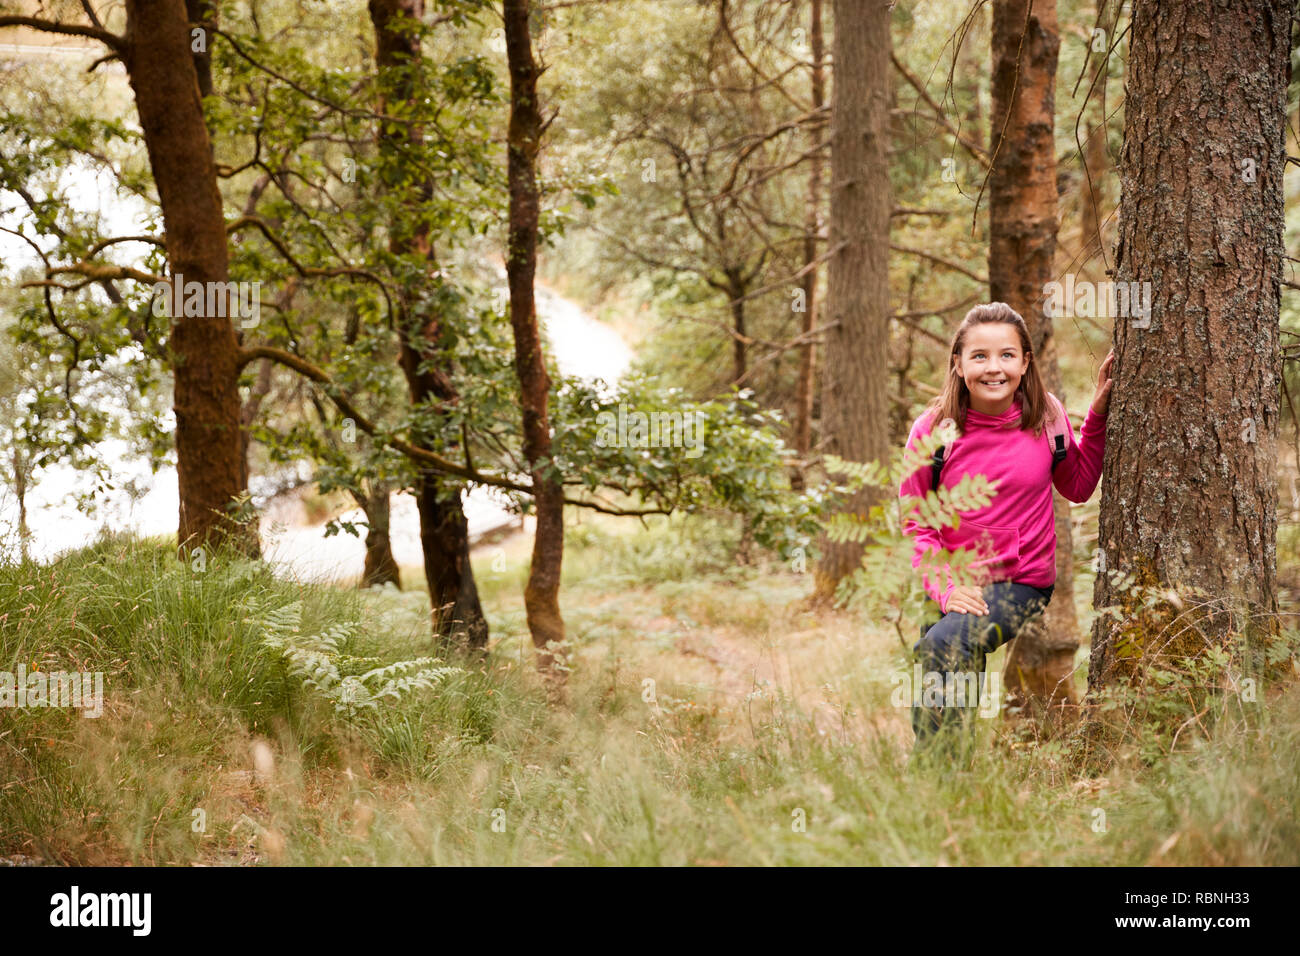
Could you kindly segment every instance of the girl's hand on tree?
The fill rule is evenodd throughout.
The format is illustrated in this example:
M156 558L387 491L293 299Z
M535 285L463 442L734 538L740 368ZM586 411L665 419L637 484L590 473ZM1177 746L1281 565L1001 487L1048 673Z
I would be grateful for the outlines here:
M951 612L969 613L985 617L989 612L988 607L982 596L982 588L970 586L957 586L952 592L947 602L946 611Z
M1107 416L1113 381L1109 376L1115 358L1113 348L1099 368L1097 388L1091 405L1093 412L1099 416Z

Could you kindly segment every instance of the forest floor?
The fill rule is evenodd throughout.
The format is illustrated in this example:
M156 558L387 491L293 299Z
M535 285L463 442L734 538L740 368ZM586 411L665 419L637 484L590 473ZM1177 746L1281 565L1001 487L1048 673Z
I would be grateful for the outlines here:
M978 750L969 764L907 769L912 736L906 707L895 706L893 675L906 673L899 629L856 611L812 609L810 577L775 563L734 566L725 529L708 522L638 523L586 517L569 528L562 602L574 657L565 707L550 706L535 672L521 598L531 540L519 535L479 550L474 566L493 633L489 658L350 718L289 674L262 642L286 605L301 608L301 636L337 630L343 674L429 653L427 603L417 571L404 569L405 592L283 582L259 566L217 561L203 575L176 563L164 543L109 541L52 565L0 570L0 660L106 671L104 717L86 720L65 709L18 709L0 735L0 855L12 863L329 864L1300 864L1300 686L1285 682L1263 689L1258 708L1217 697L1170 750L1168 735L1144 734L1102 770L1078 768L1066 738L1037 742L1002 719L980 721Z

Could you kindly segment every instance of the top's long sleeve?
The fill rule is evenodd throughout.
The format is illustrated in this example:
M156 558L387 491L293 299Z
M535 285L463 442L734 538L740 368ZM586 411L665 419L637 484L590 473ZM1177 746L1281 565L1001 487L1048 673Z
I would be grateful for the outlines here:
M1076 442L1072 426L1068 429L1068 448L1066 457L1053 472L1053 485L1068 500L1077 503L1087 502L1099 483L1103 464L1107 416L1098 414L1090 407L1082 426L1080 440Z

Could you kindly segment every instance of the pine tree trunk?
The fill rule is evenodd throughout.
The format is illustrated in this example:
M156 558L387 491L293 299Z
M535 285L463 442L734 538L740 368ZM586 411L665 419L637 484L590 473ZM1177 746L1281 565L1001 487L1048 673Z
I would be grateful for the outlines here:
M1058 196L1054 134L1055 83L1059 43L1055 0L993 0L991 45L993 65L990 134L994 160L990 176L990 231L989 268L991 301L1004 301L1025 318L1039 372L1048 390L1065 402L1051 319L1044 311L1044 286L1054 279ZM1073 550L1069 503L1053 490L1053 510L1057 543L1055 591L1041 625L1025 627L1010 645L1003 677L1013 707L1038 709L1051 704L1074 704L1077 699L1073 682L1074 658L1080 642L1073 596Z
M167 258L172 277L183 277L184 283L226 283L229 277L226 227L209 137L202 112L185 0L128 0L125 61L163 214ZM247 553L256 553L256 528L231 524L226 507L246 486L246 468L242 448L236 336L230 317L239 303L228 302L224 315L172 316L170 347L173 368L178 483L180 504L178 540L182 547L208 546L226 540Z
M818 236L821 230L822 156L816 152L809 158L810 167L803 253L803 266L806 271L801 280L804 297L804 311L802 315L801 334L809 337L816 326L818 268L814 265L818 252ZM814 404L816 369L816 344L810 340L800 347L799 367L793 435L794 446L801 462L807 460L812 449L811 428ZM824 43L822 21L822 0L811 0L810 44L812 60L811 77L813 110L821 110L825 104L824 79ZM815 148L824 135L825 124L819 120L809 125L810 146ZM791 477L792 488L798 492L804 489L803 465L795 467Z
M490 633L478 596L469 553L468 527L460 497L461 483L442 479L435 471L422 469L417 476L415 489L426 582L430 597L432 630L442 645L473 649L485 648ZM411 295L403 292L398 301L399 357L413 404L440 407L459 400L447 370L440 316L426 307L423 317L412 315ZM424 0L370 0L368 8L376 36L376 62L381 71L390 71L385 81L388 102L411 101L423 94L409 72L403 72L422 56L418 38L400 24L403 20L420 21L424 14ZM418 126L395 126L381 128L379 138L384 157L386 181L396 188L404 184L415 169L404 164L400 151L404 145L420 147L423 138ZM423 273L430 278L438 269L428 225L422 221L412 229L403 224L394 224L389 248L395 255L419 257L427 264ZM432 198L432 184L426 180L418 181L418 202ZM419 447L432 449L429 436L417 435L412 440Z
M549 474L551 440L548 412L550 379L545 366L534 295L540 201L536 178L536 161L543 124L537 100L538 69L533 54L529 27L531 0L504 0L504 25L511 84L511 105L508 135L509 241L507 268L516 365L523 416L524 454L531 470L536 516L535 538L525 597L526 616L533 641L539 652L538 664L553 693L558 693L565 679L563 644L566 630L558 602L563 552L563 490L560 482Z
M880 358L889 352L889 291L888 258L891 193L888 171L891 45L888 4L865 0L835 0L834 9L831 176L828 282L826 308L829 328L825 341L825 366L822 389L822 446L825 452L852 461L885 461L890 453L887 366ZM859 566L862 550L859 544L835 544L823 538L815 592L821 601L830 597L838 581ZM881 497L875 489L868 489L848 503L848 510L863 515Z
M1117 606L1118 616L1099 615L1093 626L1089 691L1097 691L1158 656L1199 654L1207 642L1233 632L1255 639L1277 627L1276 550L1279 308L1284 226L1283 186L1291 6L1286 0L1185 0L1179 4L1136 0L1132 16L1116 272L1119 282L1151 283L1150 319L1121 317L1114 322L1115 361L1103 476L1099 543L1106 569L1132 574L1138 585L1171 589L1204 588L1204 598L1139 606L1110 573L1097 574L1094 597L1097 608ZM1244 606L1256 615L1252 624L1244 620Z

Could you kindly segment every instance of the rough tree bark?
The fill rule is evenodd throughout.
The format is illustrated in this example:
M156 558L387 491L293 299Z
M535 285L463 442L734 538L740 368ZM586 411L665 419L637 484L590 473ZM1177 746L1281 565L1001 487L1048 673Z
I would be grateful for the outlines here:
M1089 689L1093 693L1159 655L1192 655L1230 632L1255 638L1276 628L1276 479L1279 390L1279 308L1284 222L1285 112L1292 12L1289 0L1188 0L1175 4L1136 0L1132 15L1116 271L1119 282L1151 283L1151 316L1116 319L1114 382L1102 483L1099 545L1107 572L1096 576L1095 606L1117 608L1117 615L1100 614L1093 627ZM1203 588L1202 600L1138 605L1120 588L1113 571L1132 573L1138 584L1168 589Z
M992 105L989 128L993 154L990 176L990 241L988 257L991 301L1004 301L1025 318L1039 372L1048 390L1066 402L1056 351L1052 318L1045 311L1044 285L1054 280L1058 196L1055 142L1055 87L1059 46L1056 0L994 0L992 19ZM1013 706L1032 709L1078 702L1073 683L1074 661L1080 639L1073 595L1073 546L1069 502L1053 489L1053 508L1057 542L1055 591L1041 625L1025 627L1009 647L1003 680Z
M211 143L201 107L198 68L207 60L194 53L186 0L126 0L125 34L118 36L98 25L15 15L0 16L0 27L26 26L49 33L87 37L104 43L119 57L127 71L163 215L166 254L171 275L212 290L192 316L173 316L168 343L173 376L179 503L178 542L183 548L212 547L225 541L246 554L258 553L256 527L230 522L227 507L246 487L238 389L238 344L231 319L233 302L229 299L227 238ZM221 297L223 309L211 309Z
M430 597L433 631L443 644L474 649L486 648L489 630L477 593L470 557L467 522L460 499L461 483L440 478L435 471L422 467L416 480L415 495L420 521L425 576ZM447 371L440 315L427 303L416 304L404 290L398 300L398 327L400 331L400 360L413 404L440 407L459 399ZM419 21L424 15L424 0L369 0L368 8L376 37L376 63L384 77L385 103L410 102L422 94L410 69L422 56L418 37L400 25L403 20ZM423 134L417 125L381 124L379 139L387 173L394 183L403 181L410 169L401 159L402 148L420 148ZM430 278L438 269L428 224L422 220L413 229L395 222L389 246L394 255L420 257L427 265L423 273ZM432 184L424 177L418 181L418 201L427 202L432 196ZM415 436L413 442L419 447L436 450L425 436Z
M227 236L210 140L202 111L185 0L127 0L123 59L133 91L163 215L167 258L171 274L187 283L225 283L229 280ZM170 343L173 363L177 461L180 507L178 541L184 547L215 544L225 539L245 552L256 553L256 528L232 524L226 517L228 503L245 488L246 478L242 447L236 334L230 318L234 304L227 299L226 315L172 316Z
M563 489L550 467L551 439L548 412L549 378L545 364L535 306L534 292L540 201L536 178L536 162L540 139L545 129L537 99L537 80L541 72L534 59L529 28L531 0L504 0L504 25L511 86L511 104L508 133L509 238L507 268L516 365L523 417L524 454L530 467L536 511L536 528L525 602L528 625L539 654L538 665L553 690L560 688L565 678L563 651L553 645L563 645L565 628L558 601L563 552Z
M802 463L810 456L816 373L816 345L811 339L811 333L816 326L818 269L814 264L817 258L817 238L821 231L822 155L815 151L810 158L807 206L803 247L803 266L806 271L800 282L804 296L801 334L810 338L799 350L799 367L793 435L794 446ZM811 0L810 10L811 85L813 109L819 111L825 106L824 73L824 42L822 20L822 0ZM816 148L824 134L825 124L820 121L809 124L810 148ZM799 492L804 488L803 468L801 464L794 469L791 477L792 487Z
M825 367L822 389L822 449L847 460L884 462L890 453L887 367L879 358L888 354L890 319L888 261L891 190L888 172L891 47L888 4L858 0L834 0L831 176L829 226L830 252L826 304L829 328L825 341ZM859 566L862 546L821 540L822 558L816 570L816 596L823 601L831 596L838 581ZM870 487L847 504L850 511L863 515L880 496Z

